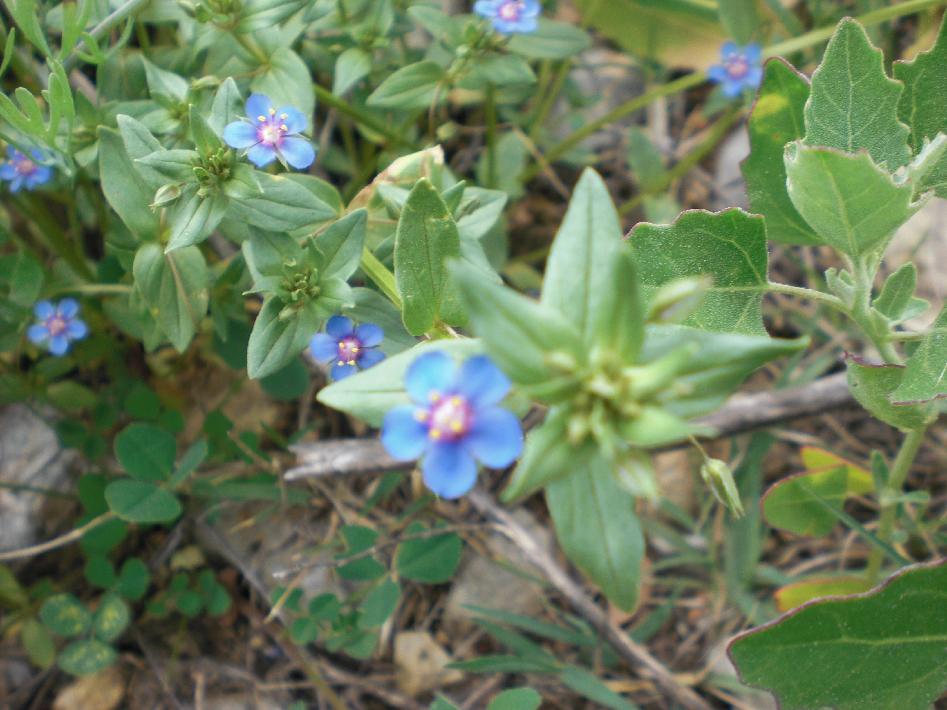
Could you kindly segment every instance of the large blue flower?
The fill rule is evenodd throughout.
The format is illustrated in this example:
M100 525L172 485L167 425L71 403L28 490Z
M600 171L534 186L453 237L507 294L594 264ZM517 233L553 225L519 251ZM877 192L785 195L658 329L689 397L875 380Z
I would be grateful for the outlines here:
M538 26L538 17L541 11L541 6L539 0L477 0L474 6L475 13L490 20L495 30L502 34L527 33L535 32Z
M760 44L752 43L744 47L740 47L731 41L722 44L721 51L722 63L711 67L707 73L708 78L714 82L720 84L725 95L734 99L748 89L753 90L758 88L762 80L763 72L761 64L762 52Z
M36 345L45 344L51 354L58 356L64 355L68 351L71 341L82 339L88 334L88 329L85 323L78 317L79 305L73 298L64 298L56 305L46 300L37 302L34 307L34 313L38 322L28 328L26 337Z
M224 129L223 138L231 147L245 151L248 159L258 167L263 167L276 160L300 170L308 168L315 160L315 150L311 142L300 134L307 126L307 118L297 109L290 106L274 108L269 98L259 94L251 94L246 103L247 118L230 123Z
M7 161L0 164L0 178L9 182L10 191L15 193L25 186L27 190L32 190L39 186L48 182L52 178L53 172L49 166L41 164L46 158L40 150L33 148L29 157L11 146L7 146Z
M519 420L514 414L498 406L510 390L510 381L485 355L469 358L459 369L451 357L441 352L431 352L420 356L409 366L405 378L406 389L414 404L396 407L385 415L380 440L394 459L409 461L423 456L422 471L424 482L436 494L447 499L455 499L469 491L476 481L477 461L491 468L503 468L512 464L521 453L523 445L523 431Z
M380 326L370 323L365 323L355 326L349 318L342 316L333 316L327 321L325 333L317 333L310 341L310 352L315 360L326 364L333 363L330 374L334 380L340 380L378 363L385 359L385 353L378 348L384 338L384 331Z

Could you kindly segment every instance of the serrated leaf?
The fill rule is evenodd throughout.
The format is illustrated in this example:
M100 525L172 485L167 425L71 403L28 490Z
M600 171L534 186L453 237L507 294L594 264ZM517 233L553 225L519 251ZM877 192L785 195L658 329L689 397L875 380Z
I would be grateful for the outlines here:
M176 451L176 443L173 435L160 427L143 423L131 423L115 437L114 447L116 458L130 476L140 481L162 481L170 477L173 468Z
M196 246L185 247L166 253L156 243L148 243L139 248L134 260L133 269L136 284L143 300L152 316L177 350L182 353L187 347L196 331L197 325L207 312L209 300L207 267L202 253Z
M639 266L639 274L645 298L649 299L661 286L676 279L708 275L714 280L700 307L684 323L708 331L766 335L761 309L763 296L767 289L768 255L764 220L736 208L719 213L692 211L683 213L672 226L660 226L644 223L634 229L629 240Z
M265 302L253 325L248 345L247 360L248 375L252 379L258 379L279 371L304 350L312 337L320 328L325 318L312 303L294 311L289 315L280 316L288 306L276 297L269 297Z
M394 256L394 268L398 289L402 299L404 324L410 334L423 335L440 320L458 326L463 319L460 311L456 288L451 282L447 264L448 259L460 256L460 240L457 226L447 206L430 181L423 177L416 184L409 195L399 218L395 239Z
M825 243L850 256L859 256L883 249L897 229L921 207L923 201L913 202L913 187L908 183L898 184L865 153L847 154L831 148L809 147L797 142L787 146L785 157L790 198L798 211Z
M898 118L898 105L904 87L899 82L889 79L884 70L882 51L873 47L863 27L852 19L844 19L839 24L812 79L811 95L805 109L806 145L836 148L849 153L866 150L877 164L891 172L907 163L911 156L907 141L909 130Z
M554 240L546 266L541 303L557 310L576 327L581 336L589 340L594 336L597 315L605 297L604 289L601 284L603 275L609 272L613 256L621 243L622 231L618 216L604 181L594 170L587 169L582 175L574 191L566 214Z
M906 368L898 365L873 365L850 356L846 359L849 387L856 400L876 418L905 432L916 430L926 426L937 415L929 404L892 405L893 394L900 386L903 380Z
M151 483L124 479L111 482L106 488L105 495L110 509L123 520L136 523L158 523L171 522L179 517L183 509L177 498L170 492Z
M609 463L600 456L595 456L584 468L547 486L546 499L555 527L558 540L569 559L598 585L610 601L626 611L632 611L637 604L640 581L640 569L644 551L644 541L635 508L635 500L615 479Z
M947 564L909 567L866 595L813 602L783 616L772 623L737 637L728 649L744 683L774 692L784 710L807 710L830 707L834 710L889 710L893 708L929 708L947 687L947 656L943 653L947 640Z
M938 397L947 396L947 305L945 305L934 323L908 361L901 382L891 395L891 400L898 404L909 404L929 401Z
M748 130L751 148L750 155L741 165L752 211L765 216L767 237L780 243L810 245L822 242L798 212L789 197L786 184L787 179L783 156L786 143L805 137L804 107L809 96L809 81L782 59L774 58L766 63L762 82L748 122Z

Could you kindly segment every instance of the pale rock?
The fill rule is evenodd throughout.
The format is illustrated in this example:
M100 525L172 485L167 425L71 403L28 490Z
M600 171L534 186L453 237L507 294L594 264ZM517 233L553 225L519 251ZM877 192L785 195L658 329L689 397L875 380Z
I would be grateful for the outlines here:
M53 710L89 710L93 708L97 710L113 710L119 706L125 694L125 681L121 671L117 666L113 665L93 675L79 678L62 689L58 694L53 704Z
M394 661L397 669L396 680L399 687L406 694L413 697L462 680L464 675L460 670L445 668L453 659L433 638L428 632L406 631L397 634L394 641Z

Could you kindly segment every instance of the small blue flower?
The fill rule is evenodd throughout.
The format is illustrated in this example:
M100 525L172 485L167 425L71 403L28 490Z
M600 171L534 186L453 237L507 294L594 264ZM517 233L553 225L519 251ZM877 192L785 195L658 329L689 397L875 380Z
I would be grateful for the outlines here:
M408 461L424 456L422 471L424 482L434 493L446 499L455 499L469 491L476 481L477 461L490 468L503 468L513 463L523 450L523 432L520 422L514 414L497 406L510 390L510 381L485 355L467 359L459 369L451 357L441 352L431 352L420 356L409 366L405 378L406 389L414 404L396 407L385 415L380 440L394 459Z
M0 165L0 179L9 181L10 191L14 193L19 191L24 185L28 191L50 181L54 172L49 166L41 164L45 157L41 151L35 148L30 151L30 158L11 146L7 146L7 161Z
M87 336L88 329L84 321L78 318L79 305L73 298L64 298L56 306L46 300L37 302L34 307L34 314L38 322L27 329L27 338L36 345L45 344L51 354L58 356L64 355L68 351L71 341L79 340Z
M247 158L258 167L263 167L276 160L300 170L308 168L315 160L315 150L311 142L300 134L307 126L307 118L297 109L290 106L274 108L269 98L259 94L252 94L248 99L245 106L247 117L231 123L224 128L223 137L227 144L236 149L245 150Z
M342 316L333 316L328 320L325 333L317 333L310 341L310 352L315 360L326 364L334 363L331 369L331 375L334 380L341 380L361 370L369 368L385 359L385 353L378 349L384 338L384 331L380 326L370 323L364 323L356 327L349 318Z
M475 13L491 21L494 29L501 34L528 33L535 32L538 26L538 17L541 11L541 6L539 0L477 0L474 6Z
M725 95L733 99L748 89L753 90L758 88L762 80L763 72L761 64L762 52L759 44L753 43L741 48L732 41L727 41L721 48L722 63L711 67L707 73L708 78L714 82L720 84Z

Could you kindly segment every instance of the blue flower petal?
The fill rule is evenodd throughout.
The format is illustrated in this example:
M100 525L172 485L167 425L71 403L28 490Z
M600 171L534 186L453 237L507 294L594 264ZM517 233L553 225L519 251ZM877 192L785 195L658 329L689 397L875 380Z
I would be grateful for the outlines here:
M474 12L479 15L488 19L494 17L498 11L499 3L494 0L477 0L474 5Z
M10 193L17 193L23 185L24 181L23 177L18 174L12 179L9 186Z
M378 325L371 323L364 323L356 327L355 331L355 335L361 343L363 347L374 347L380 345L384 338L384 330Z
M28 327L26 333L27 337L33 344L39 344L45 341L49 336L49 330L44 324L35 324Z
M239 120L228 124L224 129L223 134L224 141L231 147L238 149L246 149L259 142L257 127L245 121Z
M517 31L518 33L527 34L535 32L538 28L538 20L535 18L523 17L520 22Z
M312 356L317 362L328 363L335 361L338 357L338 340L335 338L325 333L317 333L311 339L309 348Z
M338 381L345 379L357 373L359 368L354 364L351 365L347 364L339 364L338 362L332 366L330 373L333 380Z
M514 462L522 453L523 445L523 433L520 421L513 413L499 407L492 407L475 412L473 425L464 440L465 447L481 462L491 468L505 468Z
M79 310L79 304L74 298L63 298L58 304L56 310L61 317L65 319L70 319L76 316Z
M730 98L735 98L741 95L744 87L742 81L729 79L722 84L723 93Z
M315 150L311 142L307 139L295 136L290 136L283 139L280 145L279 150L281 155L290 166L296 169L301 170L308 168L315 161Z
M50 338L48 346L49 352L56 356L60 356L66 353L69 347L69 339L64 335L58 335Z
M721 57L726 61L727 58L735 54L739 53L740 49L736 43L732 41L726 41L721 47Z
M0 179L11 180L15 178L18 174L14 166L11 162L7 162L0 165Z
M12 161L18 156L21 155L12 145L8 145L6 149L7 158Z
M276 111L281 121L282 125L286 125L288 134L295 134L300 133L306 129L308 122L304 114L293 106L283 106ZM285 113L286 118L282 118Z
M457 377L455 391L475 407L480 407L494 405L503 400L509 392L511 385L509 380L492 361L489 357L481 355L472 357L464 362Z
M757 66L753 66L748 71L744 79L744 82L746 86L754 89L759 87L763 77L763 71L761 67Z
M456 372L456 366L452 358L442 352L430 352L417 357L408 368L405 377L405 386L409 395L415 402L426 406L430 404L430 395L435 392L443 393L452 386Z
M723 83L729 79L729 75L725 67L721 65L712 65L707 71L707 75L708 79L716 83Z
M46 300L38 301L34 306L34 314L37 319L44 321L53 316L56 311L56 309L50 301Z
M456 442L445 442L430 446L422 464L422 475L426 486L443 499L456 499L468 492L475 484L477 476L477 468L474 460L461 444Z
M350 336L354 334L354 328L352 320L344 316L337 315L330 317L326 325L326 332L331 336L338 340Z
M257 143L249 148L246 154L251 163L259 167L263 167L274 161L277 156L276 150L271 146L265 145L262 143Z
M254 122L258 121L259 116L269 117L269 111L272 107L272 103L267 96L259 94L251 94L247 100L245 107L247 117Z
M65 333L70 340L77 340L85 338L88 333L88 328L85 322L79 319L73 319L68 324Z
M521 17L527 19L533 19L539 16L542 8L539 0L526 0L524 8L521 13Z
M743 50L744 57L748 63L755 63L759 62L762 56L762 48L760 44L756 43L749 43Z
M427 427L415 418L416 408L410 405L403 405L392 409L384 417L381 434L381 441L389 455L398 460L409 461L418 458L423 452L428 443L428 434Z
M27 178L27 182L30 187L33 187L45 184L52 178L53 172L50 167L43 165L39 165Z
M386 355L384 352L376 348L368 348L360 351L357 357L357 363L360 368L365 369L372 367L385 359Z

